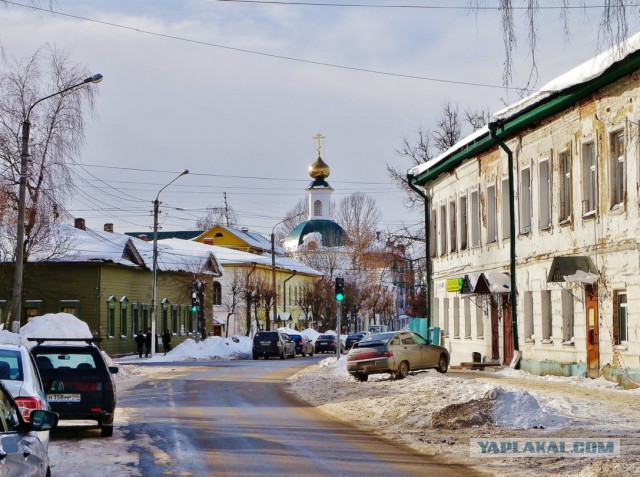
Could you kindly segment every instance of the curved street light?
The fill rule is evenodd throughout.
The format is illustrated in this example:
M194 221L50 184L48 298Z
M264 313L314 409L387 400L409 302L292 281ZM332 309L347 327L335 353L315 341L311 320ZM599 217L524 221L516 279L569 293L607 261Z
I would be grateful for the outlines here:
M184 169L181 173L159 190L158 194L153 202L154 209L153 244L152 275L153 275L152 288L151 321L151 356L153 357L156 352L156 321L157 269L158 250L157 245L159 205L160 204L159 199L160 193L179 178L189 173L189 169Z
M16 241L15 266L13 290L12 303L12 332L19 332L21 317L21 307L23 286L24 254L24 227L26 192L26 185L28 173L29 142L30 130L31 124L29 120L31 112L36 105L43 101L62 94L71 90L89 83L100 83L104 77L100 74L95 74L86 78L81 82L39 99L30 106L22 125L21 165L20 172L18 204L18 211Z

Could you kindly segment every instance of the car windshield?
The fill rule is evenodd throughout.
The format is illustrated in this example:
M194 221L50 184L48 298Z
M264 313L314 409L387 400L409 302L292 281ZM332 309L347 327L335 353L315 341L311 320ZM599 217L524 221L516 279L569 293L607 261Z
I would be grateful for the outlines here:
M302 338L301 335L295 335L291 334L293 335L289 335L290 338L297 342L298 340L299 342Z
M334 339L333 335L320 335L318 338L318 340L332 340Z
M352 334L348 335L348 338L363 338L364 336L365 335L361 334L357 333L359 334Z
M394 332L388 332L384 333L380 333L374 334L362 339L360 342L360 346L363 347L367 343L374 341L380 341L386 343L394 337L396 333Z
M97 365L91 350L84 349L72 350L46 350L42 349L37 351L36 362L40 371L46 371L48 369L58 369L62 370L79 369L96 369Z

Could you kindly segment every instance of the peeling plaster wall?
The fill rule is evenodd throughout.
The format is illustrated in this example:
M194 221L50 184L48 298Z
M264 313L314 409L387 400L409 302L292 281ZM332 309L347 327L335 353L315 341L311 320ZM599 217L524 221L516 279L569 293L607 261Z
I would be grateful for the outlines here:
M529 363L559 362L564 370L583 370L586 359L586 324L583 288L576 286L569 288L573 294L574 343L563 343L562 298L563 285L546 282L553 257L564 255L588 255L601 273L599 286L600 366L617 366L612 344L614 292L626 290L628 302L628 342L618 349L625 366L640 369L640 248L637 236L640 228L639 124L640 116L636 102L640 100L640 76L637 72L600 91L570 108L505 141L514 154L514 179L517 245L518 331L523 359ZM438 220L435 239L439 249L433 261L434 322L444 329L443 320L448 320L448 335L441 340L452 354L452 365L471 360L472 352L481 352L483 356L491 357L491 326L488 312L478 324L472 310L471 336L454 335L454 330L465 328L465 301L459 293L447 292L445 284L447 279L464 277L466 273L509 269L509 239L504 237L501 211L503 179L508 177L506 153L496 147L462 164L451 173L444 174L427 185L426 191L432 198L432 206ZM448 218L451 201L455 201L459 210L460 197L466 196L469 209L471 190L480 191L481 213L481 246L461 251L457 237L458 250L441 254L441 206L445 206ZM612 207L612 184L611 135L619 130L625 133L626 192L622 206ZM583 216L583 182L582 157L583 145L593 141L597 152L597 202L595 215ZM572 204L570 221L560 224L560 194L559 153L568 152L571 158ZM551 227L540 229L540 162L550 160ZM521 177L524 168L531 170L531 230L527 233L520 232L522 198ZM487 185L494 185L496 189L497 242L487 243ZM542 343L542 291L550 291L552 324L550 343ZM524 335L524 292L531 292L533 307L533 337ZM459 317L454 316L454 301L459 298ZM550 366L531 364L530 369L544 370ZM502 323L500 323L500 354L502 358Z

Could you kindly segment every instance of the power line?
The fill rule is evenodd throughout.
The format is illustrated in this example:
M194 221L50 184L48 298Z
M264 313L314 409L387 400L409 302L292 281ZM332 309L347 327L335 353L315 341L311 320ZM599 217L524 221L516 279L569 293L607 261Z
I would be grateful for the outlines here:
M465 6L445 5L419 5L397 4L383 4L379 5L358 3L334 3L312 2L283 1L267 0L214 0L221 3L258 4L286 6L336 7L341 8L391 9L409 9L432 10L461 10L498 11L502 8L498 6L483 6L479 5L475 6L469 5ZM593 9L607 7L603 5L567 5L537 6L536 9L541 10L582 9ZM530 7L524 6L511 6L510 10L526 10ZM633 2L621 5L627 7L637 6L637 2Z
M449 84L506 90L512 90L520 92L533 90L525 88L457 80L452 80L440 78L406 74L343 65L269 53L224 45L173 35L165 34L119 24L94 19L66 13L54 10L5 0L6 4L48 13L74 19L103 25L167 39L243 53L277 59L321 66L331 68L402 78Z

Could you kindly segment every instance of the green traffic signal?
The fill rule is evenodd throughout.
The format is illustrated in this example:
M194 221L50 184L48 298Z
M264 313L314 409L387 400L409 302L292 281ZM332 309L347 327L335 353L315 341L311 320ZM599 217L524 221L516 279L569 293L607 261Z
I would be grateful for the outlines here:
M344 279L339 277L335 279L335 299L340 302L344 299Z

